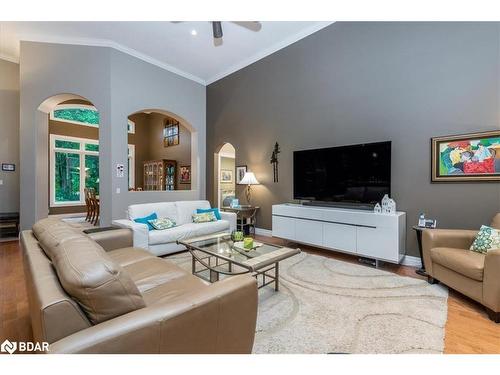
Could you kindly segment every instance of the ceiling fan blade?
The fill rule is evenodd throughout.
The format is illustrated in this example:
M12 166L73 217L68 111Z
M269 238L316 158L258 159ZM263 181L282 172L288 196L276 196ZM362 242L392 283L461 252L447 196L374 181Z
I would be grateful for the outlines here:
M257 32L261 30L262 29L262 25L261 22L257 21L232 21L233 23L237 25L245 28L252 31Z
M222 28L221 21L212 21L213 35L214 38L221 38L223 37L223 33Z

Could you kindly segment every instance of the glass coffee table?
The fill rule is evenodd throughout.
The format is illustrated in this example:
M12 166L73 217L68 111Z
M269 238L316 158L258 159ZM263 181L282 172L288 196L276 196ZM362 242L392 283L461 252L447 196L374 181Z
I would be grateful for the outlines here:
M260 288L270 284L274 284L274 290L279 291L279 262L295 255L299 254L301 250L263 243L262 245L251 250L244 250L234 244L229 233L224 233L178 241L177 243L185 246L191 254L192 258L192 273L210 282L214 282L218 281L221 275L234 275L246 273L250 273L257 278Z

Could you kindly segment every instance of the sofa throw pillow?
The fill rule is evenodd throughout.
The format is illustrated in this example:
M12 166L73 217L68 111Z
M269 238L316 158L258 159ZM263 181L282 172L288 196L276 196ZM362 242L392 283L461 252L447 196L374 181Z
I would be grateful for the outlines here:
M217 220L222 220L220 212L218 208L211 208L209 209L197 209L197 212L198 214L201 213L213 212L214 213Z
M159 218L157 219L148 221L153 227L156 230L162 230L169 229L176 226L176 222L175 221L168 218Z
M498 249L500 248L500 230L495 229L488 226L482 225L480 230L470 248L470 250L481 253L486 254L489 250Z
M154 229L154 227L148 222L151 220L155 220L158 218L156 213L153 213L148 216L134 219L134 223L135 222L148 225L148 230L150 231Z
M204 213L196 213L192 215L193 224L194 223L203 223L217 221L217 219L214 213L215 212L208 212Z

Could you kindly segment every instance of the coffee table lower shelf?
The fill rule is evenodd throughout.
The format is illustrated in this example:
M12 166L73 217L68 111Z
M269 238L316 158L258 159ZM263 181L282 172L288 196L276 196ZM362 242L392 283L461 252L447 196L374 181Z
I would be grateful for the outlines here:
M234 267L232 263L228 261L220 262L220 258L213 256L208 256L203 258L204 260L208 259L210 264L213 258L217 264L213 267L207 267L196 259L196 257L192 255L192 274L197 276L206 281L213 283L220 280L220 274L228 275L228 276L247 273L251 273L251 275L257 279L258 287L259 289L271 284L274 284L274 290L279 292L279 261L267 267L253 272L249 270L245 270L241 272L233 272L232 270ZM201 269L197 265L197 264L201 265ZM227 270L223 269L227 266Z

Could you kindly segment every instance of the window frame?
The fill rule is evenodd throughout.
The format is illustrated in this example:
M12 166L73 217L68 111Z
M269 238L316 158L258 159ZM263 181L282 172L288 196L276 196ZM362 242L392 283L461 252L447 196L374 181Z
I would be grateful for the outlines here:
M78 125L87 126L92 128L99 129L100 124L92 124L76 121L65 119L58 118L53 115L56 110L73 109L82 109L98 111L96 107L92 105L84 104L58 104L50 113L50 120L55 121L69 123Z
M78 206L85 205L84 188L85 190L85 155L90 155L99 156L99 151L91 151L85 150L85 144L90 144L99 145L99 141L87 138L81 138L54 134L50 134L50 161L49 165L50 191L50 207L57 207ZM55 176L55 171L56 153L58 152L62 152L74 154L78 154L80 162L80 183L79 187L80 199L79 201L62 201L60 202L56 201ZM57 140L64 141L76 142L80 144L79 149L71 149L56 147L55 144Z
M127 145L128 149L127 153L128 167L128 189L135 188L135 145L133 144L129 144Z

